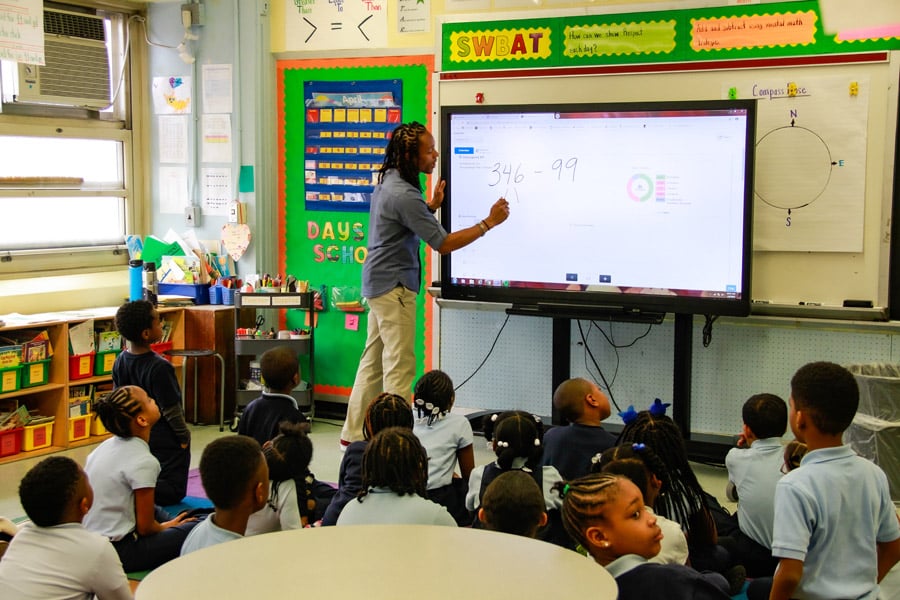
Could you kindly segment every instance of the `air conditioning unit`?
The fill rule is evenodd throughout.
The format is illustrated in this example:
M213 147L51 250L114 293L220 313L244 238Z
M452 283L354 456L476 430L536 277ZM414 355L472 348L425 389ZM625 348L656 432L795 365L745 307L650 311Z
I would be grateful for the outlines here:
M98 16L44 8L45 66L18 63L18 88L14 102L71 106L101 110L110 104L110 70L106 44L106 34L104 20Z

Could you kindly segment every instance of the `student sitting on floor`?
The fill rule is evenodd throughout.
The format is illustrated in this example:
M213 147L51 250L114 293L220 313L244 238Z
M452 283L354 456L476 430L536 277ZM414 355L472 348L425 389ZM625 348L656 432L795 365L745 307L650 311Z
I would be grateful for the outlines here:
M173 519L155 504L155 487L160 469L159 463L149 450L148 442L151 430L160 417L160 409L141 387L125 386L116 389L105 397L94 402L94 410L107 430L115 436L98 445L87 458L85 469L95 493L93 505L83 520L84 527L111 540L126 572L153 569L178 556L182 543L196 523L196 519L188 518L184 512Z
M269 496L265 506L250 516L247 525L245 535L249 536L264 533L302 528L308 524L310 511L315 509L315 501L306 479L313 451L312 443L299 423L281 422L280 427L281 433L263 445L262 450L267 462L270 482Z
M720 536L718 541L731 555L735 562L744 565L748 576L755 577L772 576L778 561L772 557L771 549L773 530L775 488L783 473L784 455L781 439L787 428L787 406L783 399L774 394L764 393L751 396L744 404L742 410L742 431L737 442L737 447L730 449L725 458L729 481L729 499L738 502L738 509L734 519L739 528L726 536Z
M418 439L409 428L391 427L378 432L368 443L363 458L363 489L356 499L346 504L338 519L337 526L375 524L411 524L457 526L456 522L443 506L425 499L428 472L427 457Z
M591 458L616 444L616 437L602 428L602 421L610 417L611 411L608 399L595 383L582 378L574 378L563 382L558 386L553 395L553 405L569 425L550 428L545 434L543 441L543 452L541 464L555 467L564 479L575 479L591 472Z
M260 396L249 403L239 417L237 434L253 437L262 446L279 434L279 424L284 421L303 424L304 431L309 432L308 418L299 410L297 400L290 394L300 382L299 362L296 354L289 346L279 346L264 352L260 358L260 370L266 389Z
M89 598L95 595L100 600L132 599L130 588L118 556L107 538L87 530L81 524L82 519L92 506L93 492L87 477L79 465L67 457L53 456L41 461L26 473L19 486L20 501L31 522L22 528L14 537L0 564L0 587L5 598L44 600L48 598L72 599Z
M365 440L352 442L346 448L339 470L338 489L327 508L322 519L322 526L331 526L336 524L339 516L345 505L353 499L363 490L362 475L363 456L368 443L378 432L389 427L403 427L409 429L413 429L413 416L408 403L399 395L388 393L380 393L369 405L366 411L363 433Z
M214 439L202 452L199 468L202 484L209 498L215 506L215 511L190 532L181 549L181 556L203 548L243 537L245 533L250 516L266 505L269 489L269 475L267 463L259 445L256 441L245 436L233 435Z
M663 535L653 514L645 510L640 490L626 478L607 473L586 476L557 486L563 497L562 519L567 530L599 565L603 565L616 580L620 600L644 600L652 598L664 598L672 600L728 600L728 584L722 575L714 573L700 573L684 565L651 563L647 561L658 553Z
M593 465L594 472L605 472L625 476L641 490L644 502L645 509L656 516L657 524L664 535L661 544L661 550L657 555L649 559L649 562L664 564L687 564L689 555L687 539L680 525L676 522L655 514L653 508L660 494L670 486L664 465L659 457L645 444L625 444L608 449L601 454Z
M160 341L163 334L160 316L156 308L149 301L139 300L123 304L117 311L115 319L117 331L128 341L128 348L117 357L113 367L112 378L116 388L132 384L141 388L157 403L161 416L151 430L149 440L149 449L160 465L159 475L155 485L155 501L162 506L177 504L185 497L190 463L190 446L191 434L185 421L180 386L171 363L151 349L151 344Z
M450 412L455 400L453 382L447 374L439 370L433 370L426 373L415 383L413 406L418 415L413 430L427 452L428 458L428 498L445 507L460 525L469 525L473 519L465 507L465 497L469 476L474 466L473 432L468 419L461 415ZM460 474L455 476L454 469L458 464Z
M523 471L509 471L498 476L486 489L477 515L485 529L532 538L537 537L539 530L547 524L548 518L542 492L533 478Z

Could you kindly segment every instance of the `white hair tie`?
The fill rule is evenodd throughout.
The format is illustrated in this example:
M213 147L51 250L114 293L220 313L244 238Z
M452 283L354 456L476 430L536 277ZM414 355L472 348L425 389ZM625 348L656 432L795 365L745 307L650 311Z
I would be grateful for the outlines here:
M507 448L509 447L509 443L506 441L497 441L496 444L499 447L503 448Z

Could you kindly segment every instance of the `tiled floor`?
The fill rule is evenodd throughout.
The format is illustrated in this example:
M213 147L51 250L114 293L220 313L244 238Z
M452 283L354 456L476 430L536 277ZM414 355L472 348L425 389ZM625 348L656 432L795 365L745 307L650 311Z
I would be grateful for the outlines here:
M341 422L328 419L316 419L312 425L311 437L314 448L312 470L319 480L336 482L342 455L339 449L339 441ZM0 515L13 519L24 516L18 497L18 484L23 475L44 456L25 459L0 465ZM695 465L695 470L703 486L711 493L719 498L727 508L732 509L734 505L726 503L724 496L726 477L724 469L702 465ZM223 435L231 435L228 430L220 434L217 426L192 426L192 467L197 466L203 447L212 440ZM474 446L477 466L492 461L493 456L482 437L476 435ZM95 446L87 446L65 451L64 454L83 464L87 456Z

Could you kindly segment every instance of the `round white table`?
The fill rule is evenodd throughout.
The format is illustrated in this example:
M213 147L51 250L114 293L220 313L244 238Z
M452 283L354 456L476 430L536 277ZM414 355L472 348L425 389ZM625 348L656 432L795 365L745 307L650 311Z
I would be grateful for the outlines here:
M237 598L274 598L461 599L517 600L573 596L615 600L618 587L610 574L593 560L548 543L516 536L466 528L408 525L367 525L305 529L260 535L220 544L189 554L157 568L140 583L135 597L139 600L191 600Z

